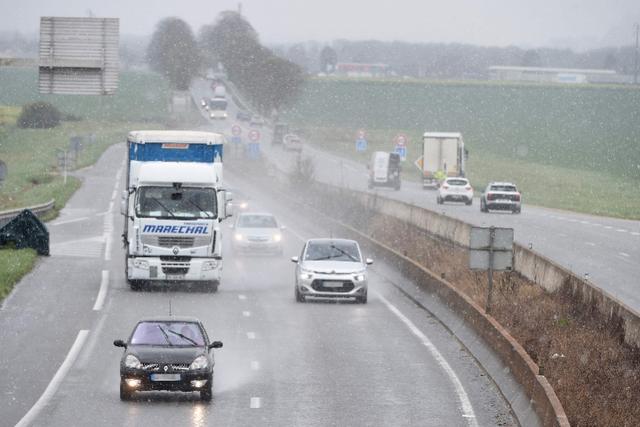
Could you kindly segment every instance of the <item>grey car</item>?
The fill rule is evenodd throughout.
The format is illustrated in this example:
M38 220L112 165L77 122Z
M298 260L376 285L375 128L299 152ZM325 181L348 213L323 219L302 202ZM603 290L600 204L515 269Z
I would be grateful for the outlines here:
M344 239L323 238L308 240L304 245L300 255L290 259L296 264L295 279L295 297L297 302L305 302L307 298L349 298L363 304L367 302L368 281L367 266L374 262L370 259L364 259L357 241Z

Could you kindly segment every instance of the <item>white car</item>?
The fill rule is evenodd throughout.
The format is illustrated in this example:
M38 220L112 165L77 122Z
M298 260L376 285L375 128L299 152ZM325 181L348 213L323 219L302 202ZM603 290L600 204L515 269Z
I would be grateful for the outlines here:
M442 204L447 201L463 202L467 205L472 205L473 197L474 192L472 186L466 178L456 177L449 177L444 180L438 189L437 202L438 204Z
M265 125L265 121L262 117L257 115L253 115L250 120L250 126L261 127L264 125Z
M290 259L297 264L295 274L295 297L297 302L305 302L307 298L354 298L357 303L367 303L368 279L366 267L374 262L370 259L364 259L357 241L342 239L323 238L307 240L303 248L300 257L295 256Z
M275 217L269 213L258 213L249 212L238 214L236 221L232 227L234 231L233 236L233 249L237 252L268 253L281 255L283 250L282 245L283 238L282 233L284 227L279 225Z
M508 182L490 182L481 197L480 202L480 208L481 212L489 212L489 210L505 210L510 211L515 214L519 214L521 211L521 207L522 197L515 184Z

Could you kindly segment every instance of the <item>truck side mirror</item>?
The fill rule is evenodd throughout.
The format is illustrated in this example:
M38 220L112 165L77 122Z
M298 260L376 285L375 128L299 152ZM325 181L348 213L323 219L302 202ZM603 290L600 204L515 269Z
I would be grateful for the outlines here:
M129 196L128 191L127 192L126 190L122 192L121 197L120 209L120 213L125 216L128 214L127 209L127 200Z
M227 201L225 204L225 213L226 217L232 217L233 215L233 204L231 201Z

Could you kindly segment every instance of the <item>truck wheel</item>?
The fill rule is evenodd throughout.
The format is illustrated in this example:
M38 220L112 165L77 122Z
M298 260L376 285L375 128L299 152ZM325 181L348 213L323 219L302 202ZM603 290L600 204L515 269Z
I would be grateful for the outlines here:
M138 280L128 280L129 285L131 290L134 291L140 291L142 288L142 282Z

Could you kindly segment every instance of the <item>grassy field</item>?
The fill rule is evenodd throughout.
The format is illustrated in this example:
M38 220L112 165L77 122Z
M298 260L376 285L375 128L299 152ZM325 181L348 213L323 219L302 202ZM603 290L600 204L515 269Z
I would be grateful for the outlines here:
M8 295L15 284L27 273L31 270L37 258L37 254L35 250L31 249L26 249L18 250L10 248L0 249L0 273L0 302Z
M420 135L425 131L462 131L470 152L468 173L477 189L491 180L505 179L514 181L522 186L527 202L589 213L640 219L640 90L621 87L463 83L447 82L443 83L359 80L311 79L297 102L283 117L299 128L309 141L326 149L365 161L373 149L392 150L392 137L401 131L410 137L409 158L412 162L420 153ZM370 145L367 153L354 153L355 132L360 128L366 129ZM413 165L404 169L412 172Z

